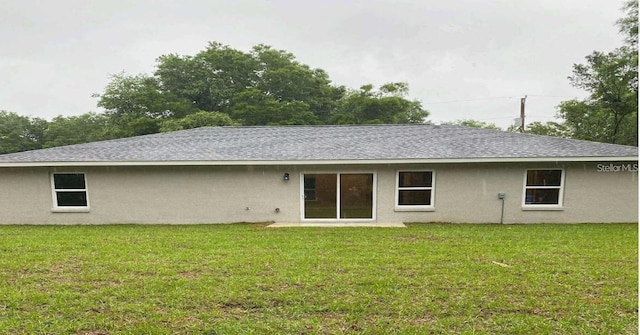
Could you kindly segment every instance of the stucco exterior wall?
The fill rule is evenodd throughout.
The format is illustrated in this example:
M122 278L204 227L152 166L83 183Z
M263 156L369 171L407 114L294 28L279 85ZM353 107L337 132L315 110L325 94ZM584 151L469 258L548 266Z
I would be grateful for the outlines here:
M379 220L410 222L461 222L484 223L500 222L502 202L498 197L499 192L505 192L503 223L571 223L594 222L638 222L638 172L598 172L597 163L523 164L478 164L472 165L460 164L423 166L436 172L434 212L393 212L393 192L379 192ZM565 174L562 210L523 210L523 203L525 175L527 169L564 169ZM396 168L379 174L379 189L393 189L395 185L395 174ZM407 166L412 169L416 166Z
M174 224L197 223L264 222L300 222L303 197L301 191L301 173L370 172L376 174L376 222L449 222L494 223L500 222L502 201L497 197L498 192L505 192L504 223L638 222L638 173L629 171L601 172L597 164L610 165L610 163L535 163L435 164L344 166L242 166L228 167L206 166L178 167L89 167L67 168L0 168L0 224L97 224L120 223L167 223ZM562 210L523 210L523 189L525 170L535 168L561 168L565 170L563 205ZM398 170L424 170L435 171L434 211L395 211L396 174ZM52 212L53 203L50 176L52 172L85 172L89 201L89 213L62 213ZM290 180L283 181L284 172L290 173Z

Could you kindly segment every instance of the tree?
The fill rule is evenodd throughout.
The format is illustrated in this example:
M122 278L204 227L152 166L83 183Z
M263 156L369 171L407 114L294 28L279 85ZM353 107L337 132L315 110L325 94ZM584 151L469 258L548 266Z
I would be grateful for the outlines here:
M97 106L105 109L107 115L116 119L123 119L129 121L139 118L150 118L154 119L176 117L182 117L197 110L190 101L175 95L170 92L162 91L158 79L143 74L139 75L128 75L121 73L112 76L111 80L106 87L104 94L94 94L94 97L99 98Z
M52 119L48 124L44 132L43 148L97 141L110 139L127 136L113 124L111 119L107 115L89 112L78 116L58 116Z
M218 43L213 42L208 44L206 49L193 56L180 56L174 54L164 55L158 58L155 76L162 91L170 94L175 97L191 102L197 110L225 112L228 108L231 99L235 94L255 85L259 68L258 62L249 54Z
M534 134L541 135L568 138L572 135L571 134L565 125L560 123L550 121L544 123L536 121L531 123L526 126L526 132L530 134Z
M462 119L451 122L447 122L443 124L456 125L478 128L486 129L501 130L501 128L494 124L470 119Z
M397 83L388 83L381 86L378 90L374 90L374 86L370 84L362 86L360 90L348 92L339 102L337 110L329 119L329 123L338 124L354 124L377 123L399 124L400 123L423 123L429 114L428 111L424 110L420 102L416 100L408 100L405 97L408 92L408 85L402 81Z
M303 102L295 100L291 101L280 101L273 97L255 88L244 91L235 95L232 101L230 116L244 125L252 126L255 125L265 125L292 124L305 125L317 123L317 118L313 113L309 111L309 105Z
M44 119L21 116L15 113L2 110L0 113L0 154L10 153L38 149L42 147L42 138L48 122Z
M332 85L327 72L298 62L293 54L261 44L253 47L250 52L243 52L215 42L208 44L205 50L193 55L182 56L174 54L163 55L158 58L154 74L131 76L123 74L113 76L104 93L94 95L99 98L98 106L105 108L108 116L113 117L128 134L135 135L162 129L180 128L184 118L200 111L227 114L231 119L245 125L310 124L345 123L399 123L422 122L428 114L422 107L420 102L407 99L408 89L406 83L388 83L375 92L372 86L363 85L363 90L347 92L345 87Z
M633 48L637 48L638 42L638 0L626 1L622 9L626 12L626 16L618 20L617 23L619 30L625 37L624 41L628 47Z
M558 117L565 120L564 125L573 138L611 143L631 145L638 145L637 131L638 97L638 58L637 41L638 1L628 1L625 5L626 16L618 21L619 30L625 35L625 45L607 53L596 51L586 57L586 64L574 64L573 73L569 78L572 85L585 90L590 93L587 99L563 101L558 108Z
M160 129L160 131L165 132L181 130L209 126L236 126L240 124L227 116L229 115L218 112L212 112L201 111L188 115L181 119L172 119L162 122Z
M98 107L106 108L105 115L110 119L110 123L118 129L119 137L125 137L150 134L159 132L163 120L183 117L198 111L190 100L178 96L172 92L162 90L161 85L158 78L145 75L127 75L122 73L112 76L111 82L107 85L103 94L94 94L94 97L99 98Z
M259 63L260 69L257 74L258 78L255 86L266 95L271 97L278 102L301 102L308 105L307 111L313 113L317 122L326 123L331 113L335 109L339 99L345 94L345 88L332 86L328 75L323 69L312 69L307 65L297 62L294 55L283 50L277 50L265 45L257 45L252 50L251 54ZM308 120L309 116L303 116L302 120Z

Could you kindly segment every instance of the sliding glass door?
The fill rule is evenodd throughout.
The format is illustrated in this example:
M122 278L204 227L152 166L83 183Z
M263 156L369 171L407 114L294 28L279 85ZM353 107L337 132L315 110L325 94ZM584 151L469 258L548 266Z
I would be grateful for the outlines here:
M304 210L303 208L304 219L335 220L374 220L375 206L374 173L319 173L317 174L304 174L303 178Z

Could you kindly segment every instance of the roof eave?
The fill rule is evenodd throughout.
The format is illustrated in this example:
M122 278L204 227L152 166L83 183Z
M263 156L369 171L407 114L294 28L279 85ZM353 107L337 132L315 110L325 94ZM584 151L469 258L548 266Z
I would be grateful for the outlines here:
M251 160L187 161L56 161L34 162L0 162L0 168L21 167L70 167L85 166L89 167L112 166L237 166L260 165L264 166L283 165L360 165L383 164L435 164L458 163L516 163L523 162L527 163L540 162L605 162L638 161L638 156L595 156L593 157L499 157L477 158L439 158L413 159L368 159L326 160Z

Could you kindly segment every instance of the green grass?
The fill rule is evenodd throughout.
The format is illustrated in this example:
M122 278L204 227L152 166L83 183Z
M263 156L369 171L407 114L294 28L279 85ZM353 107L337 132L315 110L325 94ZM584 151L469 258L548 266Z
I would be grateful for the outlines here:
M408 229L362 228L266 228L260 224L239 225L161 226L0 226L0 334L421 334L636 334L638 325L638 224L508 225L412 224Z

